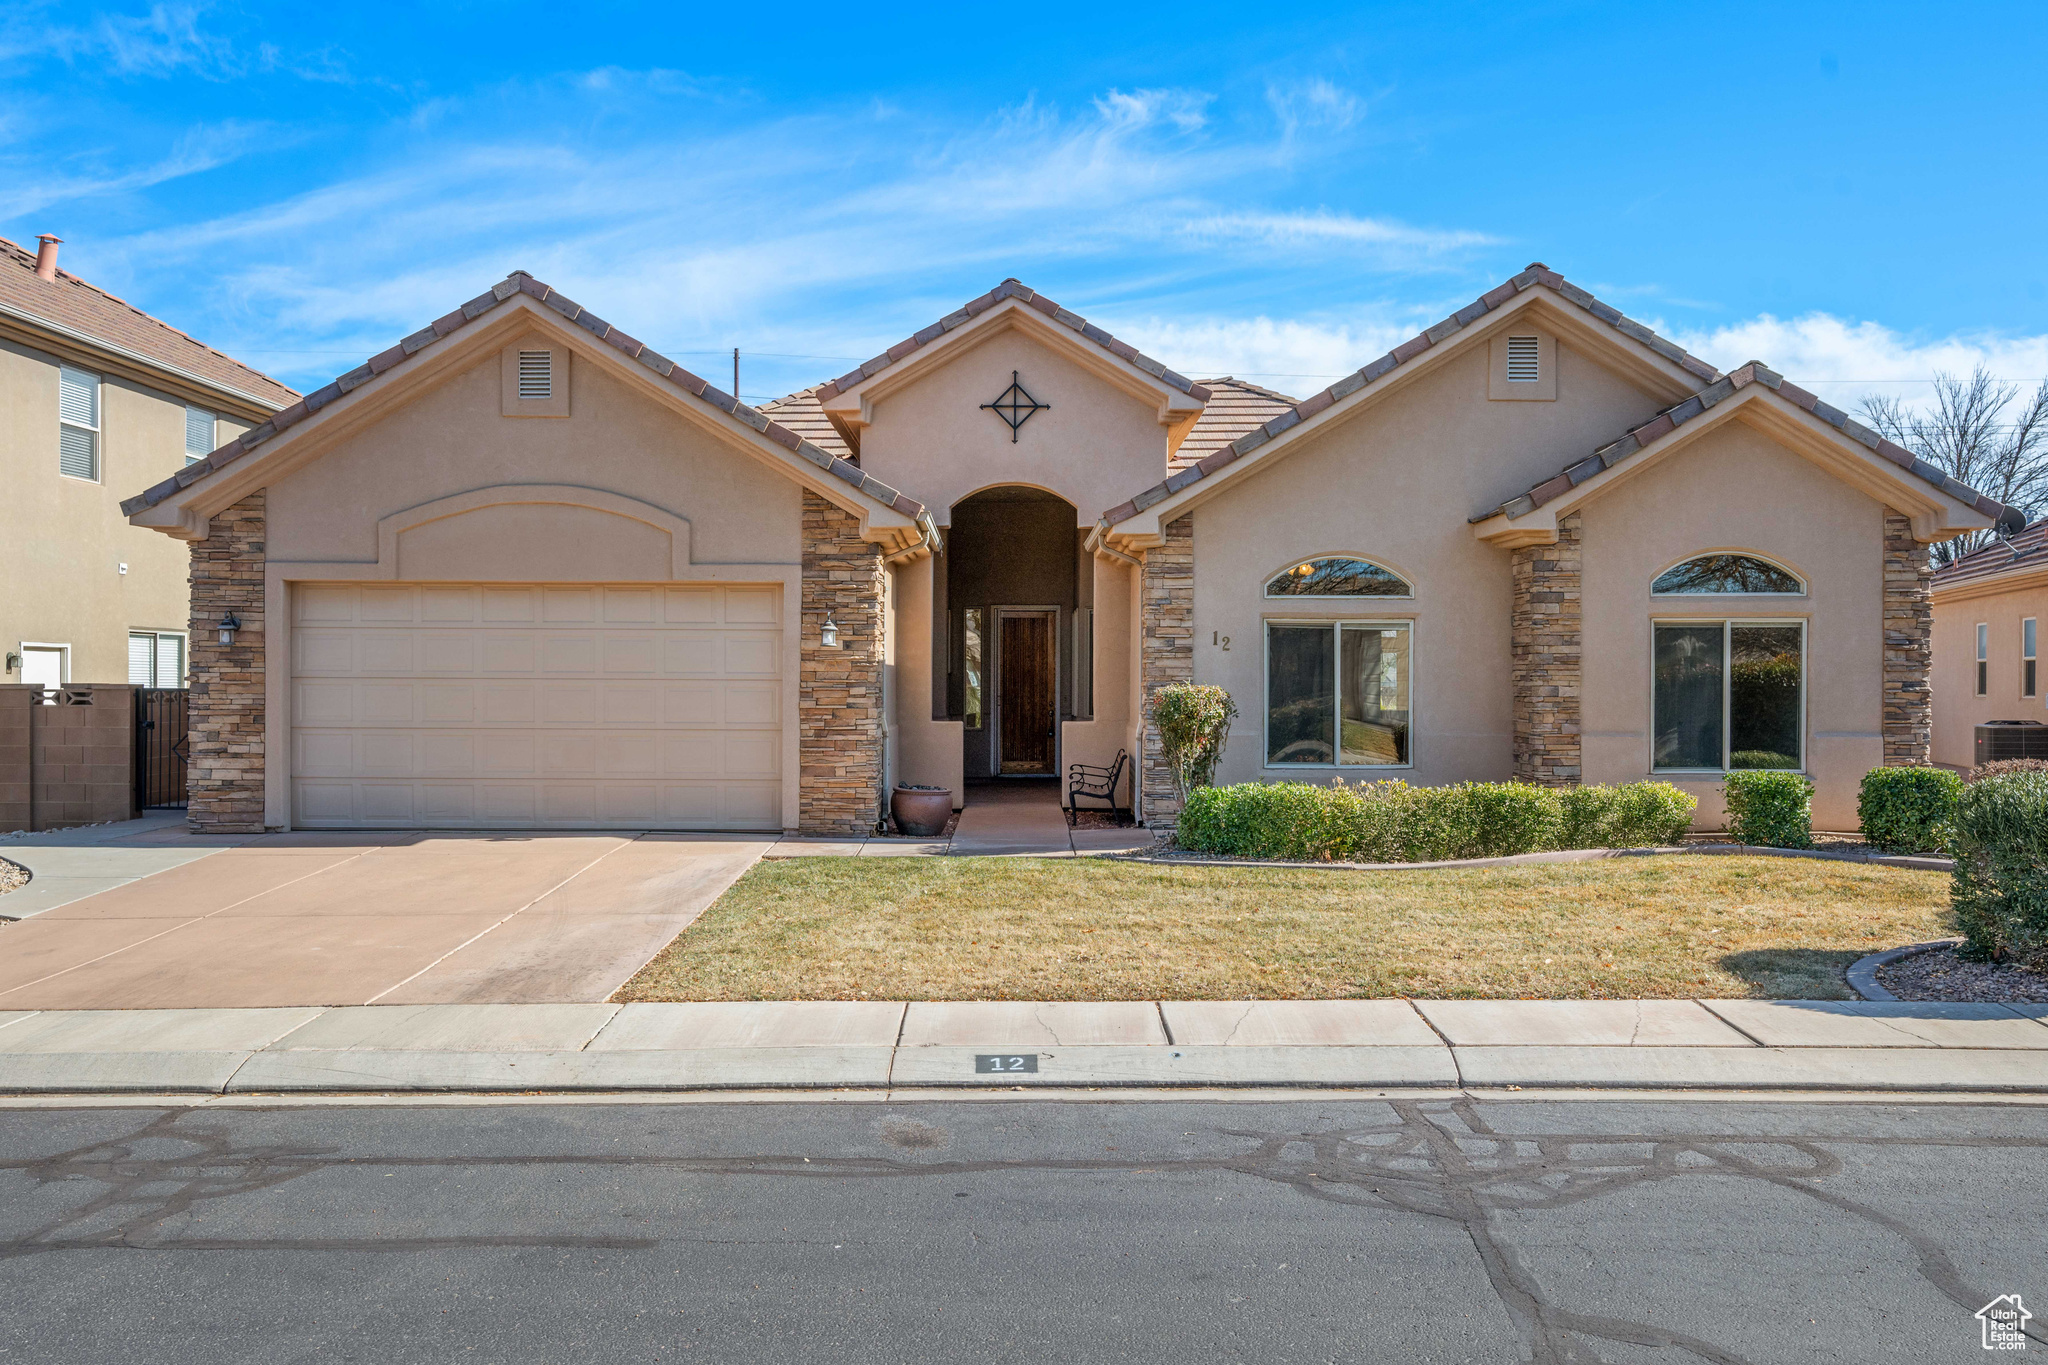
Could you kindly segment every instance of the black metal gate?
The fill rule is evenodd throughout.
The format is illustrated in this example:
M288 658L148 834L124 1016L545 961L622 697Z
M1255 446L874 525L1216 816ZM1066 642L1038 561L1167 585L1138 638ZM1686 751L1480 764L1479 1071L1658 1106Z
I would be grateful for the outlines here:
M135 689L135 804L138 809L186 807L187 803L187 689Z

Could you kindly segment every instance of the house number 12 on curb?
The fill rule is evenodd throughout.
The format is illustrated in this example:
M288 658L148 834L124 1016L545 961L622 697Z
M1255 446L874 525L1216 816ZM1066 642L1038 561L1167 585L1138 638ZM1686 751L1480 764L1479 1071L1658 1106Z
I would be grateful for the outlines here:
M1035 1054L1014 1054L994 1055L978 1054L975 1058L975 1074L998 1074L1037 1073L1039 1057Z

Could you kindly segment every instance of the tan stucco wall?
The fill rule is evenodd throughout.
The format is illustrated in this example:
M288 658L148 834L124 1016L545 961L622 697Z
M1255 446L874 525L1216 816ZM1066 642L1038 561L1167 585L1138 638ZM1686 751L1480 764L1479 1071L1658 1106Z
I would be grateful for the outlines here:
M1100 513L1162 478L1165 472L1167 431L1158 421L1157 409L1015 330L1007 330L965 350L874 403L872 424L861 435L861 466L869 472L926 504L942 524L950 520L951 505L978 490L1000 484L1026 484L1053 492L1076 506L1076 525L1092 525ZM992 402L1010 385L1013 369L1035 399L1051 407L1028 418L1012 443L1009 425L979 405Z
M898 566L892 573L891 660L888 677L890 732L895 747L894 782L945 787L954 792L957 807L964 795L962 722L934 718L935 687L932 628L935 569L943 569L931 555Z
M800 490L795 483L669 411L593 364L577 363L570 368L571 410L567 418L505 418L500 413L500 364L496 351L269 487L269 561L376 561L378 519L437 499L493 485L529 483L572 484L644 501L690 522L691 558L695 563L799 563ZM498 556L495 540L507 519L487 515L464 518L434 535L436 560L447 562L467 549L481 560ZM602 580L607 548L584 537L579 548L591 558L583 572L572 562L551 562L541 578Z
M1993 720L2028 720L2048 722L2048 583L1961 599L1938 593L1933 603L1933 666L1934 762L1963 768L1974 765L1974 726ZM2021 620L2029 616L2037 622L2037 696L2025 699L2021 694ZM1987 694L1975 696L1975 635L1978 622L1988 624Z
M1538 482L1656 411L1654 398L1565 346L1558 346L1558 399L1553 402L1488 402L1488 347L1478 346L1357 416L1316 435L1283 459L1195 508L1195 670L1197 680L1228 687L1240 710L1217 780L1330 780L1333 769L1263 766L1264 620L1362 618L1412 621L1416 632L1410 769L1345 769L1347 781L1395 775L1417 784L1508 778L1512 765L1512 690L1509 648L1510 555L1476 542L1465 519ZM1413 600L1384 600L1356 606L1332 601L1266 601L1262 588L1274 573L1311 555L1354 553L1385 563L1416 586Z
M1584 506L1583 518L1584 677L1582 703L1584 781L1671 780L1699 798L1701 828L1719 828L1725 818L1719 779L1650 771L1652 619L1796 619L1806 621L1806 769L1816 782L1814 817L1817 828L1855 830L1858 786L1864 773L1882 764L1883 506L1750 427L1730 421ZM1709 550L1749 550L1786 565L1807 581L1807 596L1652 596L1653 577L1678 560Z
M1108 558L1091 556L1089 569L1093 599L1093 714L1091 719L1064 721L1061 726L1060 769L1063 778L1068 764L1083 763L1099 767L1110 767L1119 748L1129 752L1134 768L1139 754L1136 717L1131 704L1137 679L1134 646L1138 600L1138 576L1136 568ZM1133 803L1133 778L1127 775L1120 784L1116 798L1127 807Z
M0 546L6 547L0 571L0 650L15 652L24 640L71 645L71 681L83 683L127 683L127 634L132 627L183 632L188 624L187 546L126 522L118 502L180 470L185 462L185 402L115 375L101 375L101 479L93 484L58 473L58 355L0 341L0 475L8 494L0 499ZM222 443L247 428L247 424L222 416L217 428ZM0 675L0 682L20 682L17 673Z

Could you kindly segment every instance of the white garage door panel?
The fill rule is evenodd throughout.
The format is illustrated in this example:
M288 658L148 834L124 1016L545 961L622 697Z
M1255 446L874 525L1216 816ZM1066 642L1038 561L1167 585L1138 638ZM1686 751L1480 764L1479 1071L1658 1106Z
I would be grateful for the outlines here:
M292 757L295 823L306 826L779 828L784 727L780 585L650 587L307 584L294 589Z

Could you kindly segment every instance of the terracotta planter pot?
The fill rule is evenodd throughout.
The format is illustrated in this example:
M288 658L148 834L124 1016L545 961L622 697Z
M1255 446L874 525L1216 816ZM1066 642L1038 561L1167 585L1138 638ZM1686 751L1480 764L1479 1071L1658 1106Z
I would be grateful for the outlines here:
M950 819L953 811L953 794L949 789L897 786L891 796L891 814L900 832L906 835L926 837L939 834Z

